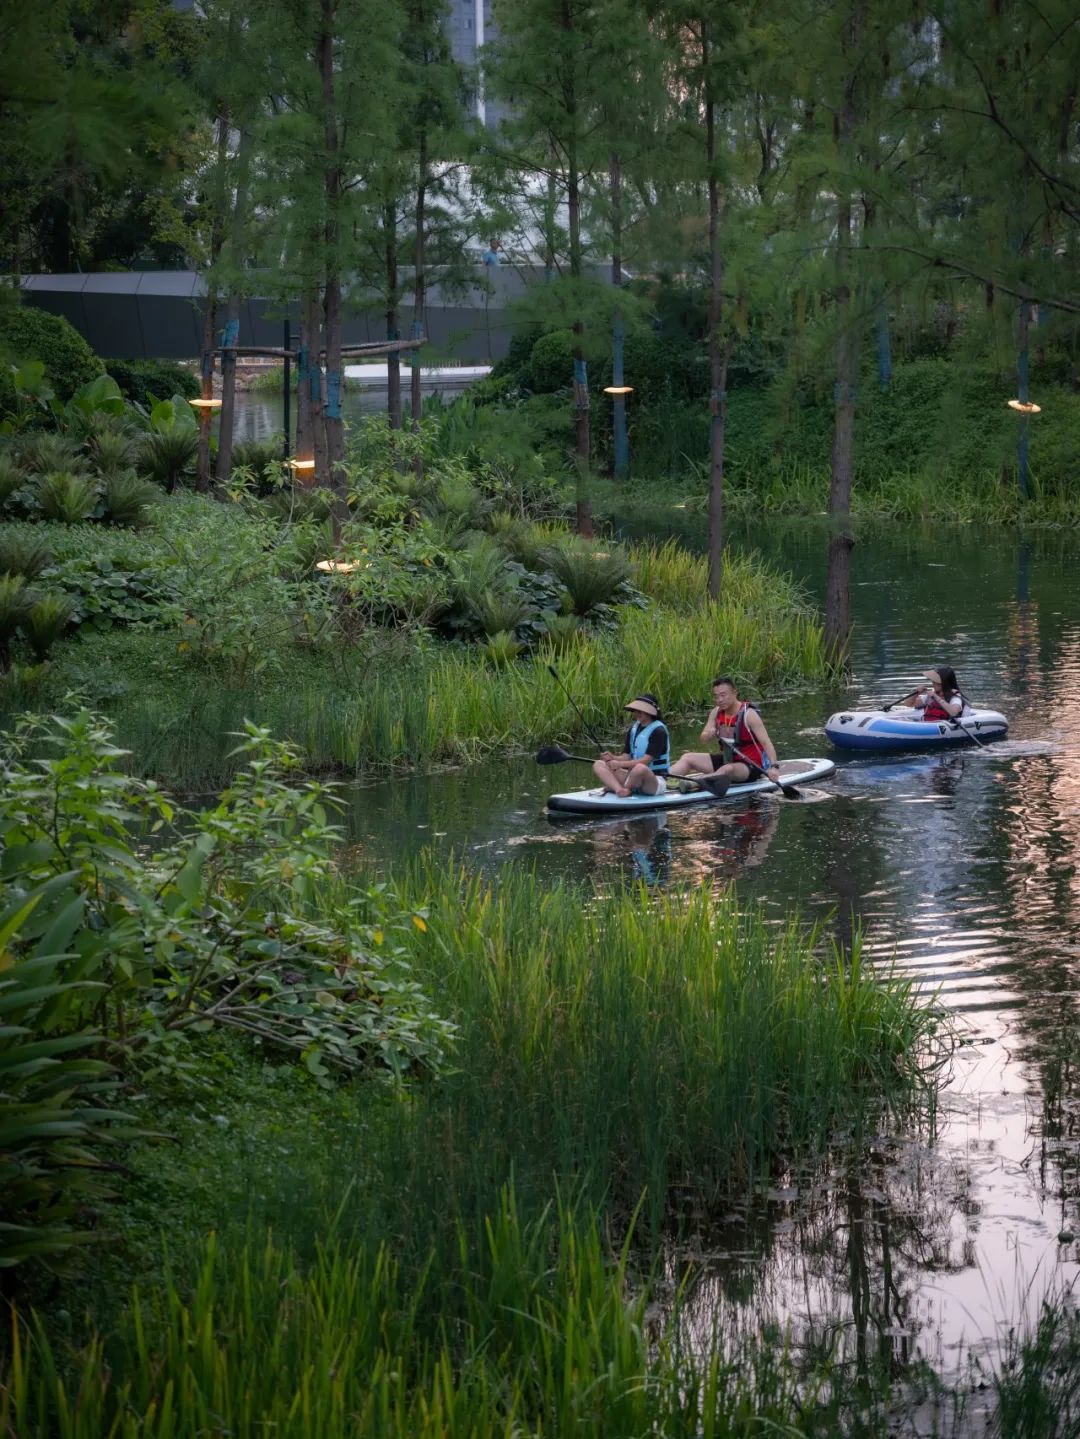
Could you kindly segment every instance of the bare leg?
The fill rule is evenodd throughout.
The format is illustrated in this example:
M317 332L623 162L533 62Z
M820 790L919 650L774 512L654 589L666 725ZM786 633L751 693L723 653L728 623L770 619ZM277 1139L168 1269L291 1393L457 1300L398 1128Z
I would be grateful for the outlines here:
M607 792L625 796L628 792L625 788L621 777L603 760L596 760L593 765L593 773Z
M655 795L659 789L658 778L649 766L639 762L628 773L625 783L625 789L618 792L627 795L635 791L639 791L647 795Z
M722 766L715 771L715 778L727 778L730 783L739 784L745 783L756 776L756 772L751 771L749 767L743 763L736 761Z
M682 755L670 768L670 774L677 777L682 777L694 774L713 774L712 756L706 753L698 752L689 752Z

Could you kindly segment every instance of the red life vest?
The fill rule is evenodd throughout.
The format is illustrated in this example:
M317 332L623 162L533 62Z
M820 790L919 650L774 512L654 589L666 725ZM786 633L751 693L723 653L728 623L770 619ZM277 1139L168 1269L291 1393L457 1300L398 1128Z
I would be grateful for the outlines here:
M932 694L930 699L924 707L922 716L925 721L936 722L944 720L951 720L955 717L951 713L939 699L936 694Z
M756 765L766 768L769 762L763 748L750 731L744 713L748 706L747 702L741 702L734 717L729 717L718 711L715 724L717 738L720 743L731 743ZM738 753L732 753L732 759L737 763L740 758Z

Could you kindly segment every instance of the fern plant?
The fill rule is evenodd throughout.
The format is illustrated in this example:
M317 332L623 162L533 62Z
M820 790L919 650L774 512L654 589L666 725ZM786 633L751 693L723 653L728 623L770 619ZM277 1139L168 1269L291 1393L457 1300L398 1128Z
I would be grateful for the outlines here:
M549 548L545 556L547 567L567 591L573 613L584 618L599 605L611 603L630 574L630 566L625 556L619 551L605 552L575 542Z
M66 595L54 592L42 594L28 609L22 628L38 662L45 660L53 647L69 627L74 616L74 606Z
M70 524L77 523L86 519L91 515L98 502L98 486L96 481L88 475L68 470L60 470L45 475L39 482L37 490L38 501L44 518Z
M156 502L160 495L160 490L149 482L140 478L132 471L128 470L109 475L105 481L104 501L107 520L116 525L138 528L147 522L149 508Z
M8 452L1 452L0 457L0 514L4 513L9 507L15 495L23 486L25 482L25 476L17 464L13 455Z
M91 461L99 474L104 480L132 469L136 461L137 447L135 439L131 434L119 429L103 426L96 430L88 443L87 448Z
M490 635L484 647L485 655L490 662L497 667L502 667L510 663L520 654L523 647L516 639L512 631L503 630Z
M76 443L67 436L53 431L33 431L21 437L18 443L16 452L18 465L25 475L46 475L52 472L78 472L86 468L86 458L80 451Z
M184 427L175 426L168 429L153 431L145 436L140 455L141 466L150 477L171 493L194 463L198 445L198 431Z
M36 600L36 595L28 588L25 576L18 574L0 575L0 668L6 668L9 661L11 646L24 624L30 609Z
M50 564L51 553L46 543L42 538L26 528L0 529L0 575L20 575L31 581Z

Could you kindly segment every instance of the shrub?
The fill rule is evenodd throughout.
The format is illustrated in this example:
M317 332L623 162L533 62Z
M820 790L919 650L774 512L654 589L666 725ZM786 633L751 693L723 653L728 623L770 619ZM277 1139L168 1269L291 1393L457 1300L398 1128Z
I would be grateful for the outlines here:
M538 394L550 394L569 387L573 380L573 352L575 344L573 333L569 330L556 330L541 336L533 345L526 374L526 382L529 389Z
M280 437L273 437L266 439L254 439L240 440L234 443L232 455L232 470L242 469L249 471L253 479L260 484L266 480L270 467L280 461L282 456L282 441Z
M77 523L89 517L98 503L98 486L96 481L87 475L64 470L60 470L46 475L38 484L37 495L42 514L45 518L70 524Z
M103 479L131 469L135 462L137 451L136 438L130 433L111 426L99 426L88 441L87 450L92 463Z
M513 589L500 591L487 590L471 598L470 607L477 624L485 636L492 637L505 632L512 632L529 617L531 611L527 600Z
M147 408L152 399L179 393L188 399L194 398L201 392L198 376L190 369L170 361L162 360L118 359L108 358L103 361L105 370L115 379L124 397Z
M104 372L103 363L78 332L67 320L25 303L19 306L5 306L0 309L0 353L16 363L34 359L41 361L53 389L60 400L67 400L82 386ZM0 366L0 412L14 408L14 392L9 373Z
M37 661L42 662L71 624L74 616L74 608L67 596L59 593L47 593L38 598L29 609L22 626Z
M171 493L195 460L198 446L198 432L193 429L176 427L150 433L145 436L140 453L141 464L149 476Z
M610 604L616 597L618 590L628 580L630 569L627 559L620 551L605 552L576 542L550 547L546 557L549 570L567 590L574 614L586 616L601 604Z
M86 459L75 442L66 435L54 431L26 433L18 442L15 448L18 463L25 475L43 475L55 471L76 471L86 468Z
M29 580L34 578L50 564L51 554L46 542L39 536L16 527L0 529L0 574L20 575Z
M0 574L0 667L6 666L10 656L11 645L22 627L36 596L28 589L24 575Z
M16 494L22 487L24 483L24 476L11 453L6 451L0 453L0 513L6 511L12 503Z
M490 635L484 647L485 653L490 662L497 667L503 666L510 663L520 654L523 647L521 643L516 640L512 630L501 630Z
M137 528L147 522L149 508L160 498L160 491L152 484L140 478L132 471L110 474L105 481L104 501L106 517L112 524Z

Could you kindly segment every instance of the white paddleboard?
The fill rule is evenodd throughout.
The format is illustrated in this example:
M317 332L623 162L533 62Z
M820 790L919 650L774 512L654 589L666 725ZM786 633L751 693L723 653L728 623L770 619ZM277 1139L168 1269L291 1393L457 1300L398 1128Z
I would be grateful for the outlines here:
M732 785L721 800L707 790L696 789L688 793L678 792L679 779L669 780L667 793L655 796L636 794L623 798L594 788L554 794L547 799L547 808L553 812L606 815L636 813L725 802L776 789L776 785L770 781L758 778L745 783ZM835 763L824 758L782 760L780 767L780 778L784 784L812 783L830 777L835 771Z

